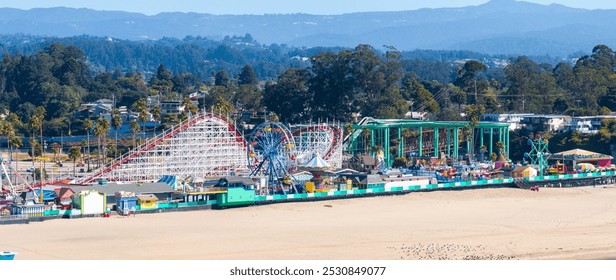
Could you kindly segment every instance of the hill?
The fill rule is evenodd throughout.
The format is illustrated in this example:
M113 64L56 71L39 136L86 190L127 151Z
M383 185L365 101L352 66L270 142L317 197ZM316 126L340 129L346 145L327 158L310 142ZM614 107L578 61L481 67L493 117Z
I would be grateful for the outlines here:
M571 8L560 5L543 5L511 0L493 0L485 4L460 8L421 9L412 11L355 13L336 15L284 14L249 15L217 15L193 13L163 13L151 16L135 13L65 8L46 8L27 10L0 8L0 30L5 34L19 33L36 35L66 37L84 34L130 40L156 40L166 37L183 38L187 36L203 36L212 39L220 40L226 36L242 36L248 32L258 41L265 44L284 44L300 47L353 47L361 43L370 44L374 46L391 45L401 50L430 49L450 50L461 49L491 54L517 55L539 55L566 56L573 53L590 49L597 44L616 45L616 34L609 29L616 24L616 10L590 10Z

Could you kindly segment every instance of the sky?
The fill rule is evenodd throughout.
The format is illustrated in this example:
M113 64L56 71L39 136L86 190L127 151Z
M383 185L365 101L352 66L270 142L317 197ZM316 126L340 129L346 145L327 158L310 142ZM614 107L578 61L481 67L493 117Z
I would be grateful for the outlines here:
M215 14L276 14L303 13L329 15L356 12L379 11L391 11L414 10L424 8L459 7L484 4L489 0L386 0L382 1L368 0L53 0L0 0L0 7L7 7L25 9L62 6L77 8L88 8L97 10L120 11L136 12L151 15L163 12L191 12ZM616 1L608 0L527 0L526 2L545 4L556 3L571 7L590 9L616 9Z

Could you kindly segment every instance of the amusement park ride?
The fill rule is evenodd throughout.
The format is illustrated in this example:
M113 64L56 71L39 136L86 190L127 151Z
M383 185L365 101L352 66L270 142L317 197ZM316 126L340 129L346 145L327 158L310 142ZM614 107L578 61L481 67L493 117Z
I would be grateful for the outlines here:
M267 121L257 126L248 135L243 135L228 118L211 113L200 112L141 144L125 154L71 183L84 185L96 182L136 182L138 190L142 182L160 182L172 187L171 193L181 198L169 198L165 206L189 207L203 205L216 205L221 208L260 203L279 202L328 197L354 197L369 194L403 192L427 189L469 187L480 185L516 185L524 182L502 177L505 169L489 162L475 163L471 147L480 147L491 154L498 147L501 158L509 158L509 123L483 122L471 125L467 122L447 122L365 118L351 129L344 140L340 123L321 123L289 126L279 122ZM537 135L528 141L532 151L525 156L544 173L549 155L547 141ZM30 191L46 202L45 190L33 191L32 187L20 189L13 186L7 173L7 162L0 160L0 168L6 179L0 181L4 201L16 198L19 191ZM368 171L342 170L344 150L348 165L361 157L361 165ZM607 174L593 174L606 182L616 181L616 172L611 172L608 179L599 177ZM588 180L572 176L561 180ZM561 173L569 173L564 166L555 171ZM394 168L394 163L404 162L398 168ZM38 203L34 209L45 211ZM462 148L466 144L466 151Z
M530 145L531 149L530 153L526 153L525 157L531 160L531 165L538 167L539 174L544 174L544 171L548 171L548 159L551 154L548 149L548 143L547 139L543 139L540 134L536 134L536 135L528 140L528 145Z
M242 175L253 177L264 178L267 186L278 186L284 183L289 185L289 190L295 191L295 179L292 174L300 165L311 159L313 155L318 153L334 167L339 169L342 165L342 131L339 125L331 124L316 124L290 127L278 122L265 122L255 128L247 141L241 133L226 118L210 113L202 112L160 134L111 162L73 183L85 184L101 179L107 181L155 181L165 175L171 174L180 178L214 178L227 176Z
M295 179L288 170L293 168L294 162L297 158L294 139L290 131L285 125L275 122L265 122L254 129L253 133L248 146L249 166L251 170L249 176L253 176L265 175L268 187L281 186L285 181L292 180L291 187L296 193Z
M2 175L2 179L0 179L0 197L2 197L6 200L10 200L14 201L22 190L15 187L12 182L10 174L7 170L7 165L11 163L3 158L0 158L0 172ZM22 180L24 185L28 191L32 192L34 197L38 202L39 197L37 193L33 191L33 188L28 184L26 180L24 180L18 172L14 173ZM6 181L6 184L3 182Z

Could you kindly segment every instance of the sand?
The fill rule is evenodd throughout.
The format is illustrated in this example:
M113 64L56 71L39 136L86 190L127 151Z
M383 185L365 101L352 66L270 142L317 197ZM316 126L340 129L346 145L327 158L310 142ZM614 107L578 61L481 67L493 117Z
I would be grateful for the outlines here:
M612 259L616 257L616 186L596 188L542 189L538 192L515 189L489 189L424 192L395 196L266 205L220 210L143 214L132 217L113 216L109 218L61 219L20 225L0 225L0 249L18 252L18 259L58 259L65 260L88 259L353 259L382 259L387 260L416 259Z

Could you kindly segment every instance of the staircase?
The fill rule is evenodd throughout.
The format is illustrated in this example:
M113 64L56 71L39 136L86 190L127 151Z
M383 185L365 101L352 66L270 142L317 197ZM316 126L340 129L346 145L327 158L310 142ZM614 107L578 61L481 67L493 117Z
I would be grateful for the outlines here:
M534 186L531 184L523 178L514 178L514 179L513 183L515 187L522 189L530 189Z

